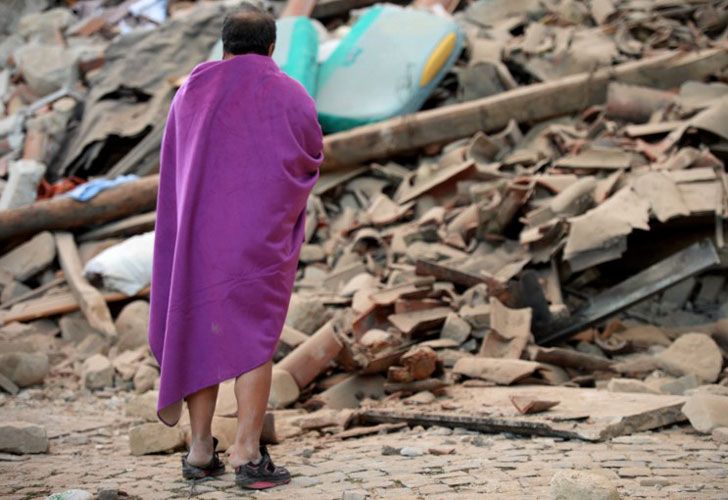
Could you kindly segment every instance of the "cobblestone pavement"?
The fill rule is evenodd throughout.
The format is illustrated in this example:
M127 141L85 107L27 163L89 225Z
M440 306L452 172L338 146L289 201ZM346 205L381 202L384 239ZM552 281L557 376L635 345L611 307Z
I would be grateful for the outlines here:
M504 434L481 434L460 430L415 428L395 433L344 441L334 441L311 435L287 441L270 449L275 460L291 470L294 477L291 484L276 490L251 495L236 488L231 470L219 478L193 484L182 480L180 474L180 454L134 457L129 454L127 433L131 421L123 415L123 400L117 395L104 399L83 394L73 401L47 400L41 392L31 393L24 398L0 399L0 419L45 422L51 437L51 448L49 454L20 457L19 461L7 461L12 458L4 455L0 463L0 499L42 498L48 494L76 487L94 493L103 488L114 488L144 499L188 498L211 499L242 498L287 499L393 498L548 498L548 484L555 470L567 468L601 471L613 479L624 498L645 498L728 499L728 445L719 445L684 426L619 438L607 443L591 443L544 438L521 438ZM383 454L384 446L417 448L424 455L412 457ZM435 455L427 452L431 447L455 447L455 454Z

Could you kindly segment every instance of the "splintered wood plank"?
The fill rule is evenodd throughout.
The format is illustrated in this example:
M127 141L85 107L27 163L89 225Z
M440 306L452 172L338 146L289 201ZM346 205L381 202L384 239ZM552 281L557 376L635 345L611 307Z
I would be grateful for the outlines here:
M404 423L386 423L368 427L360 427L341 432L332 436L332 439L339 440L361 437L382 433L394 432L395 431L400 430L408 426L408 424L403 422Z
M15 321L24 322L47 317L69 313L79 310L79 304L71 291L67 292L49 295L21 302L16 304L7 311L0 312L0 326ZM101 294L105 301L109 303L133 298L124 294L116 292L106 292ZM145 297L149 295L149 288L147 287L139 292L135 297Z
M156 211L143 214L137 215L118 221L107 224L93 230L83 233L78 237L78 241L83 242L94 240L99 240L121 236L129 236L153 230L156 222Z
M57 286L59 286L65 283L65 277L53 278L53 280L13 299L0 304L0 309L8 309L14 305L36 297Z
M389 423L406 422L411 425L462 427L483 432L511 432L519 434L575 438L591 441L601 441L623 435L655 429L686 420L680 409L686 400L681 396L623 393L617 393L594 389L541 386L493 387L474 387L454 386L444 389L449 397L448 402L458 406L457 411L442 411L435 405L421 407L414 411L402 401L386 400L362 412L360 417L364 423ZM523 401L527 399L560 403L547 412L523 415L514 407L511 398Z
M56 232L55 237L59 260L67 281L75 298L89 323L93 328L109 338L115 338L117 334L115 326L106 302L100 291L88 283L83 274L83 269L76 245L72 234L68 232Z

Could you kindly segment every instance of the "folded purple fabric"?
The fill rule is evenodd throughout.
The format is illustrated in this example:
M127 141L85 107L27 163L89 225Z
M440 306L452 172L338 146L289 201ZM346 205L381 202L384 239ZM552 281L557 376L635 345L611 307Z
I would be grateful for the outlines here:
M303 237L306 200L318 177L323 146L314 103L302 86L282 73L271 58L257 55L240 55L224 61L210 61L197 66L175 96L169 113L162 148L152 280L149 337L150 347L161 368L158 414L163 423L174 425L179 419L183 399L192 393L254 369L271 359L286 316Z

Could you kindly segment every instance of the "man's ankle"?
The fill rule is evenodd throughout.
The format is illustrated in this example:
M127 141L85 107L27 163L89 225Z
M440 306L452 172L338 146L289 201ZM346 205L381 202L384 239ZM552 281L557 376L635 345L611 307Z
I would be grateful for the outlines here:
M248 463L258 464L262 458L262 457L258 446L253 447L246 445L233 444L228 451L229 457L232 465L236 466L244 465Z

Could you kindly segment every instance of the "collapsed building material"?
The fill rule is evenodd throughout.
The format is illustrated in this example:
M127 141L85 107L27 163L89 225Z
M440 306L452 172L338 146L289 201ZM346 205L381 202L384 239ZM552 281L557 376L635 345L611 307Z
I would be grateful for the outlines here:
M0 311L0 325L4 325L12 322L23 322L73 312L79 310L80 306L72 292L67 292L57 293L28 300L17 303L8 310ZM129 299L130 297L124 294L116 292L103 292L102 297L107 303L120 301ZM150 294L148 288L139 292L138 297L146 297Z
M567 338L648 297L663 290L684 279L720 263L719 256L712 241L707 240L691 245L691 246L652 266L593 298L588 304L576 312L566 321L556 322L544 330L534 332L538 344L549 344Z
M432 408L413 411L401 401L388 400L361 411L359 419L365 423L387 423L406 422L410 425L437 426L464 428L481 432L508 432L527 435L548 436L596 441L600 441L637 432L658 428L686 420L681 410L686 398L675 396L608 392L593 389L543 386L493 387L462 387L454 386L446 389L450 402L458 406L458 411L443 411ZM554 401L560 402L547 412L522 416L513 406L512 397Z
M728 53L722 49L713 49L685 54L670 52L638 61L567 77L556 81L522 87L493 96L465 103L422 112L327 136L325 140L325 161L323 169L341 168L418 149L433 144L441 144L482 131L488 132L503 129L510 120L527 123L541 121L549 118L579 111L588 106L605 102L608 84L612 81L646 85L658 88L672 88L689 79L701 79L725 67L728 62Z
M65 232L56 232L55 238L60 263L72 292L89 323L94 329L111 339L116 339L117 333L109 309L101 293L87 282L83 275L83 271L77 248L71 233Z
M597 356L563 348L537 348L533 357L534 361L552 364L557 366L573 368L580 370L591 371L603 370L608 371L612 370L613 361Z
M37 202L30 205L10 210L0 211L0 241L17 236L31 234L46 230L65 230L82 227L114 220L126 216L155 209L159 177L155 175L126 183L103 192L88 202L79 202L71 198L59 197Z
M85 232L78 236L77 241L82 242L118 237L135 235L153 230L156 220L156 212L150 212L145 214L135 215L119 221L112 222L92 230Z
M48 266L56 257L56 246L54 242L53 235L49 232L45 231L36 235L32 238L0 257L0 270L7 272L11 278L20 281L24 281L40 272Z
M479 378L503 385L510 385L534 373L540 367L539 363L517 359L505 359L474 357L463 357L456 362L453 368L454 373L473 378Z
M549 401L523 396L511 396L510 400L516 409L522 414L527 414L540 413L548 410L558 405L560 401Z
M306 404L306 408L317 409L323 407L335 409L358 408L364 399L373 399L377 400L383 398L385 394L384 390L385 378L378 375L352 375L332 387L313 397Z
M479 354L486 357L519 359L527 345L531 335L531 324L532 312L531 308L519 309L510 309L494 298L490 299L490 323L491 331L482 342Z
M334 320L329 320L317 331L296 348L280 362L276 366L292 375L300 389L304 388L325 370L342 349L342 345L334 332Z

